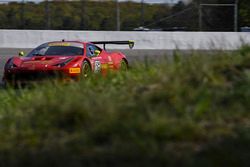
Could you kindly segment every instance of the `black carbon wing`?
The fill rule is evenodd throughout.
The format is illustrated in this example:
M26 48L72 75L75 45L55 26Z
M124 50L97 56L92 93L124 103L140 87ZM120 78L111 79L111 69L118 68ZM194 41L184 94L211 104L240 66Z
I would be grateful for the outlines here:
M96 44L99 45L97 44L102 44L103 45L103 49L106 49L106 45L111 45L109 44L118 45L128 45L131 50L134 46L136 44L134 43L136 42L132 41L128 40L130 41L94 41L90 43Z

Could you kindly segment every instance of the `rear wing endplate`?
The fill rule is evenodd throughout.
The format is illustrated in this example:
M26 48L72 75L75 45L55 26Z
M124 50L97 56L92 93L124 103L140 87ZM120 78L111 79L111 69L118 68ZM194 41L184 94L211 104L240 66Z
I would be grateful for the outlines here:
M132 49L134 47L135 43L135 42L130 40L128 41L95 41L90 43L97 44L102 44L103 45L103 49L106 50L106 45L108 44L123 45L129 45L129 48Z

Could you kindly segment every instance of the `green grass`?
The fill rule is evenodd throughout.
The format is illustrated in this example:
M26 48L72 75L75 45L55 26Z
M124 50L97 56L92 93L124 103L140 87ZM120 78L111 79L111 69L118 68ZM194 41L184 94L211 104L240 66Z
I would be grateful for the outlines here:
M84 81L69 84L51 83L36 85L32 88L13 90L15 89L0 90L0 166L82 166L171 166L179 167L183 166L194 167L248 166L250 155L250 50L245 48L238 52L230 54L221 52L213 55L194 54L182 57L179 53L175 54L173 61L164 60L157 64L145 61L141 64L134 65L132 69L125 73L111 74L106 77L95 76Z

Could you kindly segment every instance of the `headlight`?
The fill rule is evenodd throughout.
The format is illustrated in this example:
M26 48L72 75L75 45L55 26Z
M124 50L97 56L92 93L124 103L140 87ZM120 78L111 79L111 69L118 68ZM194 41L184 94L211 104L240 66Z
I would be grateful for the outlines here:
M13 58L11 59L6 63L5 68L10 69L17 67L18 66L13 63Z
M73 58L70 58L68 59L64 62L53 65L54 66L59 67L63 67L68 64L72 59L73 61Z

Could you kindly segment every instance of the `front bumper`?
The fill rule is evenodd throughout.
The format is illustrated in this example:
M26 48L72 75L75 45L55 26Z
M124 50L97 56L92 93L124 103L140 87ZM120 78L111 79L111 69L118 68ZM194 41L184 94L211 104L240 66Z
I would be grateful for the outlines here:
M25 71L6 71L4 74L3 81L8 84L14 85L19 84L24 84L34 82L36 82L48 80L56 80L65 81L72 80L76 80L80 77L77 75L71 75L62 70L61 71L57 70L38 71L31 71L27 70Z

